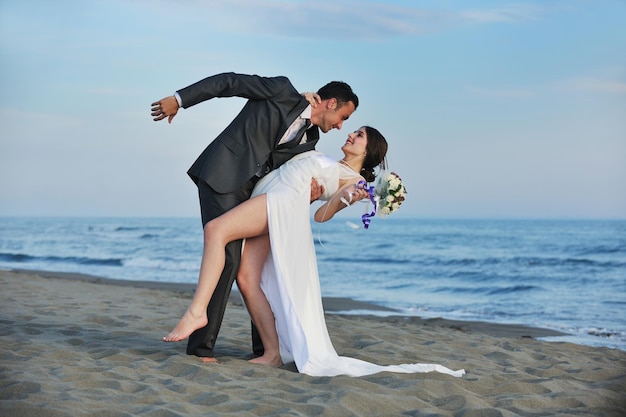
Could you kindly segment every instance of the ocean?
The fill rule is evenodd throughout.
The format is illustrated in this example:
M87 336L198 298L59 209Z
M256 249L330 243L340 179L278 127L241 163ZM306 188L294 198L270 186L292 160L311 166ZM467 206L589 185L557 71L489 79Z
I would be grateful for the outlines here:
M356 230L348 225L345 217L322 224L312 222L323 296L350 298L392 308L404 315L517 324L554 329L570 335L547 339L626 350L626 220L451 220L390 218L374 218L369 228ZM125 280L195 283L202 250L202 234L200 220L191 218L49 218L0 217L0 269L22 269L73 272ZM384 314L379 311L359 311L358 313Z

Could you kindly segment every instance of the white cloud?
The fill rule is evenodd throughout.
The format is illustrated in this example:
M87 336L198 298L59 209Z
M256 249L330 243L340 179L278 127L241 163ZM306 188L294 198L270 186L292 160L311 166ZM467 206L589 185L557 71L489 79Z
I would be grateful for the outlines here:
M510 22L536 20L540 15L542 10L533 5L519 4L518 5L506 6L500 8L479 10L461 11L458 15L464 20L479 23Z
M29 111L24 111L9 107L0 107L0 111L4 116L7 121L3 123L0 129L5 139L3 142L8 142L8 138L12 139L13 132L22 132L34 129L50 130L78 126L83 124L83 120L80 118L67 113L55 112L46 113Z
M561 81L556 84L558 89L566 91L608 94L626 94L626 82L612 79L597 77L576 77Z
M485 86L467 85L465 87L466 91L478 95L490 97L520 99L533 97L551 90L557 90L563 92L584 93L605 94L622 95L626 94L626 82L614 78L609 76L605 77L601 76L579 76L560 80L547 85L522 88L517 88Z
M486 24L498 22L512 22L533 20L538 18L542 11L539 7L528 4L519 4L493 8L467 10L415 7L408 1L405 6L373 1L312 1L300 2L283 0L279 1L237 0L212 0L203 2L189 2L181 7L193 7L196 18L205 24L220 31L232 33L250 33L275 36L326 38L372 40L376 41L393 36L417 36L449 29L470 24Z

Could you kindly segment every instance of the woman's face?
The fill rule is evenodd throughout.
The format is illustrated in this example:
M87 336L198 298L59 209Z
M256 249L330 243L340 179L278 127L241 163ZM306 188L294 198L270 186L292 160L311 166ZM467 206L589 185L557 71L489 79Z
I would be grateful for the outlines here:
M367 145L367 137L366 132L364 127L363 127L349 134L347 139L345 143L342 147L342 150L346 156L365 156Z

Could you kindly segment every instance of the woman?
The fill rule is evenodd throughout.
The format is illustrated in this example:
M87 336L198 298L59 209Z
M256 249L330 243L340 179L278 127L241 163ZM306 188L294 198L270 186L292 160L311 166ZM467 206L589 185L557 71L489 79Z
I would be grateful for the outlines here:
M278 366L282 363L294 361L299 371L312 375L365 375L383 371L408 372L427 372L435 370L460 376L462 371L455 372L438 365L413 364L384 367L355 359L338 356L332 346L326 327L321 299L315 252L310 224L310 208L309 199L311 178L316 178L325 188L322 199L327 201L316 212L314 217L317 222L327 221L347 205L342 201L355 202L368 197L368 191L356 185L363 180L373 181L375 167L385 168L386 140L376 129L366 126L350 134L342 148L344 159L335 161L316 151L310 151L296 156L276 170L270 173L257 183L252 198L210 222L205 226L205 242L198 286L191 304L177 325L163 340L169 342L183 340L195 330L207 324L206 308L224 265L224 247L229 241L246 238L239 274L237 281L252 318L260 333L265 349L264 355L252 361Z

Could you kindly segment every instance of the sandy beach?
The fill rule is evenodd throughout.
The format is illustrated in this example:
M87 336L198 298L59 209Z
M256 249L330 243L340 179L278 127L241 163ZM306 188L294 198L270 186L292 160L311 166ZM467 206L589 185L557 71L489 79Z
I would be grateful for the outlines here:
M166 344L161 341L185 309L194 290L191 285L118 281L74 274L0 271L0 416L334 416L626 416L626 351L536 340L555 332L527 327L401 317L384 317L331 314L335 311L364 309L365 305L345 299L325 299L328 327L337 353L383 364L415 362L439 363L454 370L464 368L468 373L461 379L438 373L416 374L383 373L365 377L312 377L297 373L291 364L278 369L249 364L250 330L248 315L236 296L231 298L216 349L219 364L203 364L196 357L185 355L185 343Z

